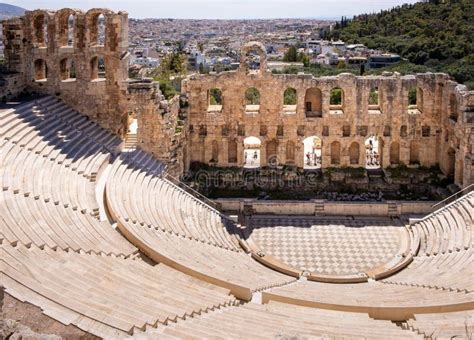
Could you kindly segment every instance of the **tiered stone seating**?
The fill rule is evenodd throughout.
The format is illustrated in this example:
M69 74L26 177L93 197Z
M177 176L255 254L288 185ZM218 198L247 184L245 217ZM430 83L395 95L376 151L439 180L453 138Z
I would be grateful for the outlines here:
M264 302L272 300L300 305L336 310L350 311L368 313L372 317L379 319L394 320L405 320L412 318L414 314L447 312L469 310L474 308L474 293L459 292L417 287L386 284L379 282L374 282L354 284L331 284L307 281L302 281L295 284L273 289L268 292L263 292L262 297Z
M99 256L52 250L46 247L42 250L34 246L27 248L21 245L15 247L3 243L0 247L0 281L5 285L7 293L22 301L26 301L40 307L44 313L67 325L72 324L88 332L106 338L113 339L122 338L138 329L144 330L188 316L233 304L235 300L227 290L201 282L164 265L151 265L139 260L125 259L108 256Z
M99 209L95 194L95 177L106 164L111 154L106 149L117 146L120 141L83 116L72 110L53 97L46 97L21 105L15 110L3 110L0 114L2 124L1 139L3 143L0 158L0 179L2 186L0 197L0 208L2 223L0 227L0 233L7 242L12 243L20 242L26 245L46 246L54 248L129 256L137 251L135 247L125 240L109 223L101 222L96 218ZM89 134L94 134L94 139L89 138Z
M294 278L280 274L259 264L237 247L237 242L229 232L226 223L218 213L195 199L169 182L156 175L156 171L150 170L147 175L138 169L134 171L133 164L143 164L143 168L150 168L150 157L139 153L132 156L132 160L126 161L125 157L116 160L107 184L107 202L112 215L117 220L118 226L127 239L154 260L174 267L188 274L229 289L238 297L247 300L251 299L252 292L293 281ZM193 215L195 211L199 211L199 215Z
M324 310L272 302L266 305L259 305L251 303L240 306L231 306L207 313L185 320L180 320L176 323L171 323L167 326L151 330L144 333L150 337L154 336L160 339L172 339L176 338L189 339L201 339L205 338L220 339L247 339L256 338L260 339L295 338L309 339L314 338L337 338L392 339L423 339L423 336L411 331L403 330L389 321L375 320L371 319L365 314Z
M426 338L437 339L472 339L474 334L474 311L467 311L465 312L456 312L436 314L422 314L416 315L414 319L408 320L402 324L402 327L423 334Z
M431 214L425 218L413 224L411 228L414 238L420 239L420 244L419 253L429 256L467 249L473 245L474 241L473 235L474 207L474 192L465 196Z
M231 225L230 221L211 208L168 181L160 177L163 167L147 154L141 151L136 151L125 155L114 162L114 166L107 187L111 205L116 218L122 218L127 222L162 230L227 249L238 251L240 247L237 238L229 234L238 231Z

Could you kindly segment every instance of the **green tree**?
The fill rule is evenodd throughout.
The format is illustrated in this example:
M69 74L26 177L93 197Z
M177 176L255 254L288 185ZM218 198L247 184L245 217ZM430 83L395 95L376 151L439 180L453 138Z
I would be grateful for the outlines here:
M260 94L258 90L256 88L252 87L247 90L245 94L246 101L246 105L260 105Z
M285 53L283 59L286 62L294 62L298 61L298 55L297 50L295 46L290 46L288 50Z
M284 105L296 105L297 101L297 93L295 89L293 88L287 88L284 93Z

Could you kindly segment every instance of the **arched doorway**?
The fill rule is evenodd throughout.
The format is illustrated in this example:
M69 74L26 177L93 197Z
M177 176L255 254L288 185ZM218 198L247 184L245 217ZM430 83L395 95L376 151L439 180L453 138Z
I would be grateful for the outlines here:
M397 142L392 142L391 146L390 147L390 163L391 165L395 165L399 164L400 160L400 144Z
M260 167L260 152L261 142L259 138L251 136L244 139L244 168L256 168Z
M350 164L352 165L356 165L359 164L359 158L360 150L359 143L355 142L354 142L350 145L349 152Z
M366 169L379 169L380 167L380 163L381 159L380 154L380 148L379 141L377 137L378 136L372 136L368 138L367 138L365 142L366 156Z
M315 117L322 117L322 94L320 89L316 88L311 88L306 91L305 98L305 111L306 117L310 118Z
M303 147L304 153L304 169L317 169L321 168L322 162L322 142L320 138L316 136L310 136L303 141L304 149Z

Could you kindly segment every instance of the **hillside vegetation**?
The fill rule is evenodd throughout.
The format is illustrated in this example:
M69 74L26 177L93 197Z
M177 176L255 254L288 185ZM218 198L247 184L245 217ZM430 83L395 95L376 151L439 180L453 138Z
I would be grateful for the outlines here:
M334 39L340 39L349 43L362 43L372 49L381 49L399 54L413 64L426 66L429 70L449 73L459 82L464 83L473 89L474 80L474 0L431 0L410 5L405 5L375 14L365 14L357 16L350 20L343 19L327 37Z

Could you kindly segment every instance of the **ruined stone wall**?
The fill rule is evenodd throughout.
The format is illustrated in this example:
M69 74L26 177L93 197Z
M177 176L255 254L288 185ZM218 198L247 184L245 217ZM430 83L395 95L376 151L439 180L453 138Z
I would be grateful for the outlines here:
M26 89L40 93L57 95L81 113L85 114L105 128L119 135L123 135L126 130L126 94L128 74L128 14L123 12L116 13L106 9L91 9L85 13L79 10L65 8L55 12L41 10L27 11L23 17L4 21L5 58L8 70L22 75L22 80ZM99 15L104 17L104 35L99 37ZM72 34L68 33L70 15L73 19ZM105 65L105 75L101 74L102 66L102 59Z
M406 76L395 74L359 77L351 74L316 78L310 75L275 75L268 72L265 67L263 47L255 42L243 48L240 70L217 74L192 76L183 82L183 89L189 97L189 137L188 164L194 161L225 167L243 165L244 149L243 140L252 135L260 139L261 166L272 164L293 164L302 168L304 164L303 140L310 136L318 136L322 141L322 167L365 167L365 140L370 136L374 136L379 140L381 165L385 168L397 164L415 164L427 167L439 164L445 174L454 173L456 184L463 185L473 182L472 169L472 131L474 127L472 114L474 94L449 79L448 75L431 73ZM306 96L312 88L319 92L321 105L319 118L307 113ZM260 56L262 68L256 72L246 68L246 52L255 48ZM245 91L254 86L260 93L260 107L246 107ZM216 88L221 90L223 99L222 107L209 106L208 90ZM288 87L295 88L297 95L296 108L283 105L284 92ZM329 105L331 90L338 87L343 90L342 106ZM379 105L369 105L369 94L372 88L378 88ZM237 143L237 162L229 162L229 143ZM408 92L414 88L417 93L417 105L409 105ZM338 147L332 147L333 143L340 143L340 157L338 162L333 162L331 151L337 152ZM276 154L272 155L266 153L274 150ZM358 149L358 156L353 152Z

